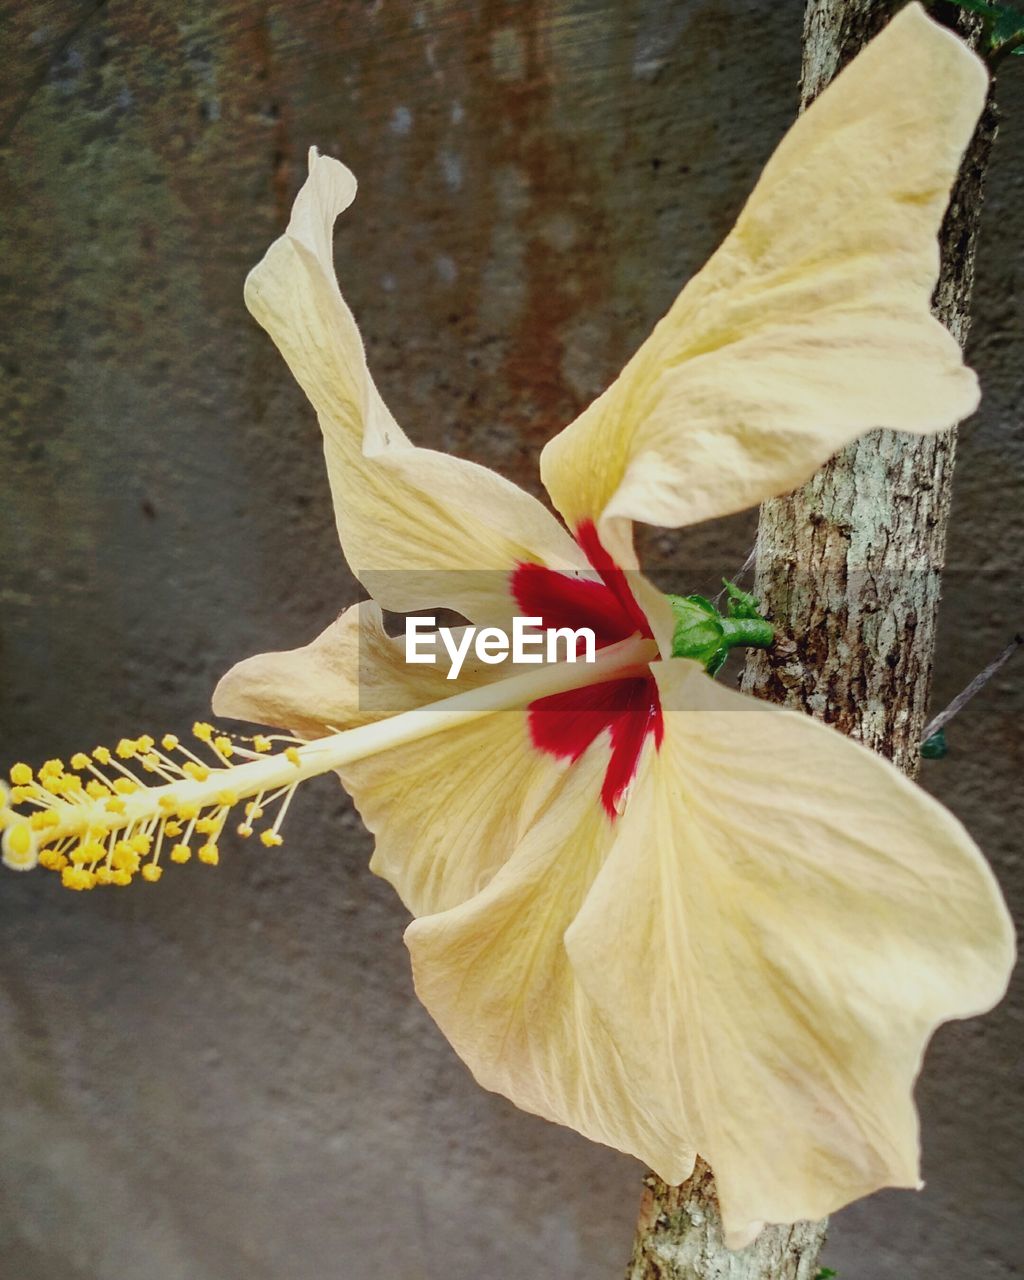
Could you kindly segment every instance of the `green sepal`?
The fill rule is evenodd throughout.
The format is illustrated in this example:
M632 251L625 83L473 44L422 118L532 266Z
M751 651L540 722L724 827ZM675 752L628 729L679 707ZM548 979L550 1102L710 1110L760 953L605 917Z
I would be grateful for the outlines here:
M712 602L700 595L678 596L669 594L668 598L675 620L672 645L672 656L690 658L701 662L712 676L719 670L728 654L728 647L725 643L723 623L724 619Z
M668 598L675 620L672 648L672 657L685 657L701 662L713 677L722 667L731 649L738 646L767 648L774 642L774 627L759 613L757 599L726 580L725 587L728 597L726 613L721 613L711 601L701 595L677 596L669 594Z

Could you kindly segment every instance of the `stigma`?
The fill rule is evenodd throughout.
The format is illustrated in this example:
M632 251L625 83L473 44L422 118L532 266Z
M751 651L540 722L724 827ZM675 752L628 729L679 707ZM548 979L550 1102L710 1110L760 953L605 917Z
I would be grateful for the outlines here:
M174 734L121 739L113 749L102 746L73 755L67 765L60 759L48 760L36 770L21 762L10 768L11 788L0 782L0 842L3 863L13 870L29 870L37 866L59 873L64 887L80 891L100 886L128 886L136 877L155 884L167 863L185 864L193 859L213 867L220 862L220 837L231 820L239 837L257 836L270 849L284 843L280 829L299 782L321 769L304 767L304 741L278 733L244 738L219 732L206 722L193 725L194 744L188 747Z

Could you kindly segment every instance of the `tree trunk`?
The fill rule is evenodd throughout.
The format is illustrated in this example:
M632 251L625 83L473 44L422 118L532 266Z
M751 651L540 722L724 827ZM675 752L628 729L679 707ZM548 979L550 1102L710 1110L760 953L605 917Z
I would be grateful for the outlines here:
M780 637L773 650L753 653L743 679L744 691L815 715L880 752L913 776L928 703L956 437L954 431L923 438L878 430L845 449L797 493L764 503L760 512L756 592ZM812 1280L825 1236L826 1222L766 1228L749 1248L733 1254L724 1247L711 1172L700 1160L691 1180L673 1188L648 1173L627 1280ZM942 269L934 300L934 310L962 344L966 341L983 183L997 124L991 98L963 165L941 233ZM890 0L809 0L805 16L801 109L805 109L851 57L882 28L901 3ZM973 43L979 35L978 20L940 3L932 11Z

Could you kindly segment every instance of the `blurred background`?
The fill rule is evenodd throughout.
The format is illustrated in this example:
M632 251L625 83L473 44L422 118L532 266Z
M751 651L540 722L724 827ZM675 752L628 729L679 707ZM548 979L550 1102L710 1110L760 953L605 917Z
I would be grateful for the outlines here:
M304 643L360 594L338 552L315 420L283 363L242 307L242 279L284 225L312 142L355 169L362 193L336 232L337 268L384 396L415 442L466 454L536 491L538 448L606 384L724 234L796 109L803 0L559 0L338 3L322 0L21 1L6 8L0 69L2 366L0 758L37 761L136 733L188 729L223 670L245 654ZM217 871L193 863L132 891L70 895L51 876L0 874L0 1259L4 1280L352 1280L367 1275L429 1280L611 1280L624 1270L640 1191L641 1166L480 1091L414 999L401 934L407 917L391 890L365 870L371 845L340 788L324 778L298 794L283 850L228 848ZM824 1260L846 1280L984 1279L1016 1275L1021 1249L1020 991L989 1018L940 1031L920 1083L927 1190L879 1195L837 1214ZM999 90L1004 120L990 176L970 348L986 398L962 436L933 703L938 710L1021 628L1023 344L1017 290L1024 225L1024 68L1011 59ZM1021 917L1021 657L952 724L948 758L925 765L924 780L977 836ZM646 556L687 592L739 567L752 541L753 514L680 535L647 534Z

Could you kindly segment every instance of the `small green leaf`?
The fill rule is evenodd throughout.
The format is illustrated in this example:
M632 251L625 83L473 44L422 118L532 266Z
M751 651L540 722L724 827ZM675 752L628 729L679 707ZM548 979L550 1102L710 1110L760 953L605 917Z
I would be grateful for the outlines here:
M760 618L759 601L752 595L744 591L731 581L722 578L724 587L728 597L727 616L738 618Z
M958 7L981 15L987 18L999 20L1005 14L1005 7L999 4L991 3L987 0L954 0Z
M940 729L935 733L929 736L922 744L920 750L921 756L926 759L943 759L948 753L948 746L944 729Z
M991 45L996 48L1015 39L1024 31L1024 14L1014 9L1004 9L994 23L991 32Z
M1001 6L984 0L954 0L958 7L991 18L997 18L1001 12Z
M1023 46L1013 48L1024 35L1024 11L1012 6L988 0L955 0L959 7L982 16L984 20L985 36L990 57L997 59L1007 53L1019 54Z
M826 1267L821 1267L816 1273L815 1280L833 1280L839 1274L836 1270Z

